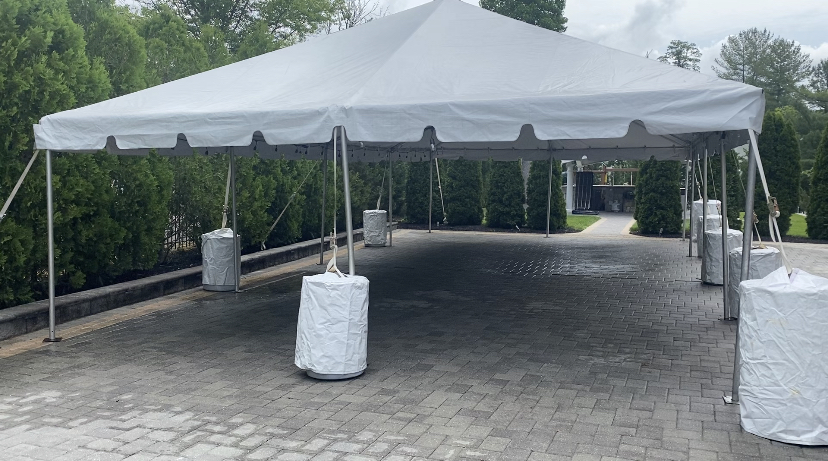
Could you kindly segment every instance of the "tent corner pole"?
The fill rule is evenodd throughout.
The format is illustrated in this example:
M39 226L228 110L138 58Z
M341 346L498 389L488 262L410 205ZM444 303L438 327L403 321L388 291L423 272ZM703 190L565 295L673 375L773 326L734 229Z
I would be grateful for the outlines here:
M693 257L693 238L696 232L696 227L694 212L694 207L696 187L696 172L697 152L695 148L691 148L691 156L690 175L691 177L689 185L690 209L689 232L690 236L688 240L688 257Z
M546 225L546 233L545 238L549 238L550 232L551 210L552 187L553 181L552 182L553 174L553 167L554 167L552 154L550 151L550 162L548 184L547 216Z
M237 208L236 185L236 165L234 149L232 147L230 151L231 177L232 203L232 221L234 240L234 278L235 292L239 293L240 283L240 241L237 229Z
M389 241L389 247L393 246L393 165L391 157L392 153L389 153L389 159L388 157L389 165L389 173L388 196L388 219Z
M727 195L727 176L726 157L724 151L724 135L721 136L719 149L721 168L721 195L720 199L721 203L722 227L722 252L723 256L722 260L723 288L723 301L724 319L729 320L732 318L731 311L727 298L729 283L729 252L727 240L729 228L728 218L727 214L728 210Z
M342 158L343 179L344 193L346 226L348 254L349 275L355 276L354 248L353 235L353 230L349 176L349 169L348 156L345 127L340 125L341 152Z
M429 206L428 229L428 233L432 233L432 219L433 197L433 165L432 154L430 151L429 156Z
M701 235L700 243L702 251L698 253L698 257L702 258L702 280L704 280L706 276L706 259L704 255L704 248L705 250L708 210L708 153L707 143L706 139L703 152L704 157L703 158L703 180L702 201L703 199L702 224L700 229Z
M45 342L58 342L62 339L55 335L56 326L55 297L55 281L56 277L54 259L54 233L53 210L53 191L52 178L51 151L47 149L45 152L46 162L47 223L48 241L48 284L49 306L49 336L42 341Z
M689 183L689 178L690 164L686 162L685 167L685 188L683 208L682 217L682 241L686 238L687 226L687 210L689 203L690 205L689 194L691 189Z
M320 245L320 253L319 264L324 266L324 255L325 249L324 245L326 230L326 203L327 181L327 173L328 163L327 158L328 154L327 147L323 151L322 168L323 182L322 195L321 218Z
M748 280L749 275L750 253L752 245L753 232L754 199L756 180L757 158L759 154L756 136L754 130L749 130L750 142L748 154L747 181L745 199L744 232L743 236L742 257L740 272L740 282ZM739 321L736 321L736 331L733 372L731 396L724 396L724 402L730 404L738 404L739 400L740 371L741 359L740 348Z
M571 214L574 209L574 195L575 175L574 173L575 161L570 161L567 165L567 182L565 199L566 203L566 210L568 214Z

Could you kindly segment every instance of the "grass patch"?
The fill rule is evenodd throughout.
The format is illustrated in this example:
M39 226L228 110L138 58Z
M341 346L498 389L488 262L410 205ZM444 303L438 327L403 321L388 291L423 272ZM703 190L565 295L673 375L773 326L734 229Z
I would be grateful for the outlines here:
M803 238L809 238L807 232L807 228L806 217L798 214L792 214L791 217L791 225L789 230L787 234L789 236Z
M572 231L576 232L580 232L582 231L596 222L600 219L598 216L590 215L567 215L567 228Z
M638 233L639 231L639 227L636 220L636 222L634 222L629 231L631 233ZM685 229L689 230L690 220L686 218L685 223Z

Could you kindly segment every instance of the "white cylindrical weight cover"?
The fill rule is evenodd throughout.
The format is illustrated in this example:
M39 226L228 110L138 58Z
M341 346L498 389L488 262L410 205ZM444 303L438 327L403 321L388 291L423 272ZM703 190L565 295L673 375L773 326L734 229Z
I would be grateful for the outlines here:
M367 246L385 246L387 241L387 212L384 210L363 210L363 230L364 244Z
M739 345L741 354L739 387L741 424L746 431L762 437L786 443L809 445L828 445L828 333L828 279L794 269L790 277L783 266L762 279L745 281L740 284L741 314L739 321Z
M721 215L715 214L708 214L707 219L706 227L703 228L702 223L703 218L700 216L696 218L695 229L695 237L697 256L701 257L703 250L702 235L704 231L711 230L720 230L722 226L722 219Z
M233 230L228 228L222 228L202 235L202 283L205 290L212 291L231 291L235 289L235 271Z
M706 243L704 249L704 258L702 262L702 281L709 284L720 285L724 284L723 269L724 259L722 255L722 229L706 231ZM728 253L735 248L741 247L742 243L743 233L740 231L732 229L727 229L727 243Z
M722 213L720 211L721 203L719 200L708 200L708 215L719 215ZM692 202L692 213L694 218L702 217L703 213L703 200L700 199Z
M751 249L750 256L749 271L747 280L761 279L768 275L775 270L784 266L781 255L778 249L771 247L762 249L758 248ZM739 287L741 274L742 254L742 247L740 246L735 249L731 250L729 254L729 283L727 295L728 306L732 317L739 318Z
M302 369L325 375L344 375L362 372L367 366L367 321L369 298L369 280L361 276L341 276L328 272L323 274L303 277L297 329L295 356L295 365Z

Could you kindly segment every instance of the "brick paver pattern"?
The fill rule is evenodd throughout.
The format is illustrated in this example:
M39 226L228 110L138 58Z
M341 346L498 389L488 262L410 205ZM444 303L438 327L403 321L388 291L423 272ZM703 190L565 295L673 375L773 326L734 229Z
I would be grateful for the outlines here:
M809 448L771 442L742 431L737 406L724 406L721 397L730 390L735 331L733 322L722 322L721 288L699 284L699 259L686 257L687 244L677 239L554 236L405 231L395 235L395 247L358 250L357 272L370 278L369 367L363 377L341 382L313 381L293 365L301 275L321 271L315 265L239 293L182 298L170 307L0 360L0 460L83 460L250 459L309 460L518 459L671 459L828 459L828 447ZM824 269L826 248L793 246L788 252L809 268Z

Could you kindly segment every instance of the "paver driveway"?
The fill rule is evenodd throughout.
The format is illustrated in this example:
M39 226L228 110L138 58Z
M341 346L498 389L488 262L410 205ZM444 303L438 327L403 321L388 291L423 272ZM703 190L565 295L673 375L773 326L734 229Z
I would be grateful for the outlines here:
M734 324L721 322L721 290L698 283L700 259L686 257L686 242L666 239L521 235L406 231L395 235L395 247L358 250L357 271L370 278L369 368L363 377L345 382L315 382L293 367L293 354L301 274L320 271L316 265L259 281L241 294L210 294L194 291L61 326L62 333L72 336L61 343L35 347L35 341L21 338L0 345L0 459L199 459L363 460L428 458L435 459L828 459L828 448L807 448L773 443L741 431L737 407L722 405L721 395L731 387ZM820 269L826 249L793 247L789 252L805 264Z

